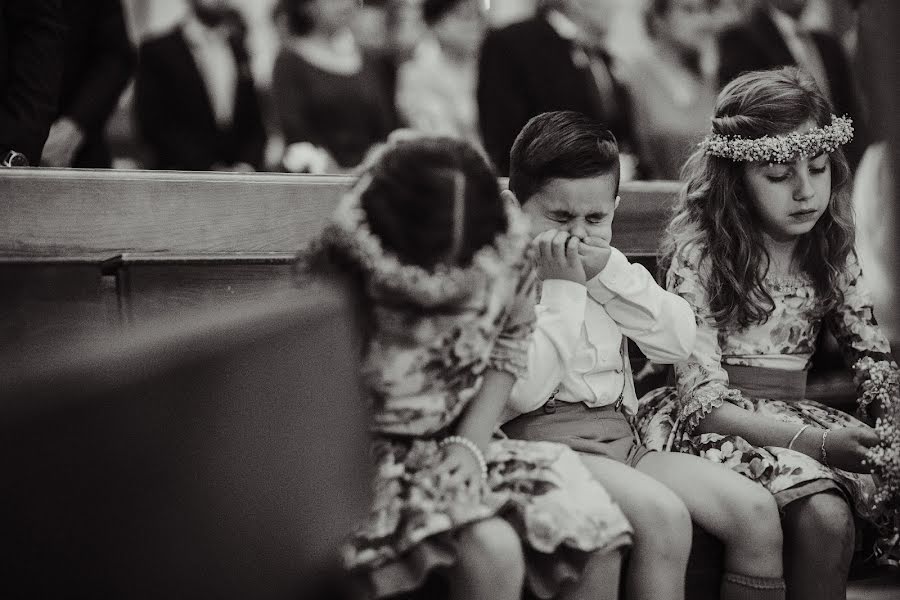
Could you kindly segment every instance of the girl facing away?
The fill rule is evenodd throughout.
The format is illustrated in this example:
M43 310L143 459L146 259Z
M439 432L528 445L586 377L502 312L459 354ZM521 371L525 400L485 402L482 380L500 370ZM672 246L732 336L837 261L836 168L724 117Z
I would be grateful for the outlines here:
M617 598L621 553L630 542L631 528L623 514L567 446L508 440L495 435L500 415L515 379L523 374L534 315L529 293L534 280L525 252L529 242L527 221L517 207L502 200L496 177L482 156L464 141L440 137L397 138L372 156L324 231L303 256L309 270L328 263L355 274L369 318L362 375L364 389L373 407L374 499L369 517L353 534L344 551L345 565L364 579L373 597L378 598L419 590L430 577L443 577L452 599L520 599L524 584L537 598Z
M873 500L877 489L865 457L880 438L867 423L888 411L895 420L898 372L887 341L878 329L854 251L854 228L849 199L849 170L841 146L853 138L850 121L832 115L831 107L809 76L794 68L746 73L725 87L718 97L712 133L685 165L685 180L664 245L663 262L668 288L688 301L697 315L697 341L690 359L675 365L676 387L653 391L641 399L636 424L649 447L691 453L725 465L766 487L776 497L783 519L785 570L788 598L845 599L847 574L855 546L863 541L855 522L878 525L882 536L875 547L883 559L896 552L896 516ZM806 374L822 327L834 334L860 387L859 419L805 398Z

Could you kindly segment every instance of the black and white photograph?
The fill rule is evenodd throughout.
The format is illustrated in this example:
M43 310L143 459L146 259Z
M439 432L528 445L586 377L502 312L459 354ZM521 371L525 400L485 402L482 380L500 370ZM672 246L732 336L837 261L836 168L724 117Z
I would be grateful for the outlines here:
M896 600L900 597L900 203L900 3L893 0L0 0L0 599L147 600Z

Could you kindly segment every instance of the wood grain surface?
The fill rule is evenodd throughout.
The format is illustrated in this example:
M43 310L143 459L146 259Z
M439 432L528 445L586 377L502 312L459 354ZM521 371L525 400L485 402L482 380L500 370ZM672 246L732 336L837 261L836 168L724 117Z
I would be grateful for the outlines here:
M353 180L348 177L251 174L34 169L8 169L0 173L0 256L57 256L133 252L205 253L210 252L294 252L316 233ZM668 218L677 182L636 182L623 185L621 202L614 227L614 245L627 254L651 254L656 252L658 240Z

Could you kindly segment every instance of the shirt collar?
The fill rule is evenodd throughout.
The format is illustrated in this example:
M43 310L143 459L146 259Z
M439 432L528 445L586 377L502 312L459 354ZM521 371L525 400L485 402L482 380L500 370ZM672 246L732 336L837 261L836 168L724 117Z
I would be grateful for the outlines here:
M549 24L561 38L570 41L576 40L580 31L578 26L564 14L554 9L547 12L545 18Z
M799 25L796 20L784 12L773 7L769 7L769 13L773 22L784 38L792 38L797 36L799 32Z
M206 45L213 41L224 41L227 37L224 28L211 28L201 22L194 14L190 14L183 23L183 33L191 45Z

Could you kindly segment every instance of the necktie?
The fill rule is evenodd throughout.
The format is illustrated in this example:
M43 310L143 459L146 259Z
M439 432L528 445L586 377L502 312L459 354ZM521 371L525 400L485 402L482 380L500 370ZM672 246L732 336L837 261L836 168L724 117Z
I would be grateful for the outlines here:
M620 112L616 90L615 82L610 69L610 58L601 50L580 45L575 48L576 65L587 67L591 75L598 97L601 110L602 119L610 123Z
M812 35L807 31L799 28L795 30L795 34L791 50L795 57L799 67L811 75L820 89L827 97L831 98L831 92L824 63Z

